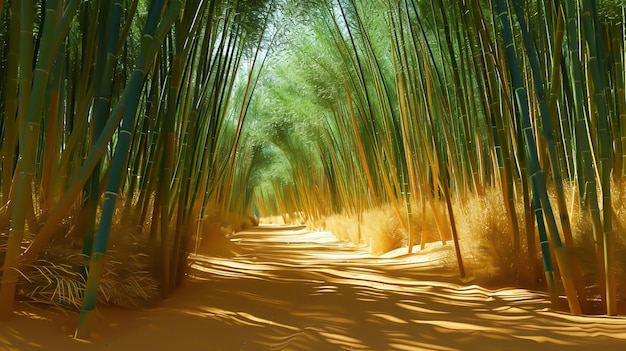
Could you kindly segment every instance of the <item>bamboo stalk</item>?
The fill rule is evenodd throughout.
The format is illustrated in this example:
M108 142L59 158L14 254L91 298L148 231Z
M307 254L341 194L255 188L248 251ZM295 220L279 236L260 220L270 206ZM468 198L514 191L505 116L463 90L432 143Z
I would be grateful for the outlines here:
M47 80L46 59L51 56L55 49L53 46L43 48L39 55L39 59L33 78L32 69L33 44L32 33L34 14L34 2L23 2L20 11L20 25L21 29L20 46L20 70L21 74L19 100L19 138L25 147L21 148L19 152L20 166L16 181L15 205L12 212L9 241L6 253L0 291L0 317L6 318L12 311L17 279L19 274L17 269L18 259L21 252L21 244L25 230L26 214L27 208L32 208L32 186L36 146L39 136L40 123L39 119L43 106L43 98ZM58 1L49 1L46 5L46 11L48 18L43 29L42 40L51 40L57 22L55 14L59 5ZM35 80L34 91L31 93L31 84L33 79Z
M141 52L127 88L129 92L128 105L123 118L118 141L116 146L112 164L111 177L108 183L99 226L95 238L94 248L77 328L75 338L84 339L90 336L92 324L92 315L95 308L97 289L103 263L103 259L106 253L115 206L118 194L121 177L127 161L127 156L132 133L132 129L144 80L146 69L150 67L154 61L154 54L159 46L155 45L163 40L166 30L172 25L182 6L182 1L176 1L168 5L162 19L160 19L164 1L155 0L151 5L142 40Z
M562 234L565 240L565 245L563 246L559 235L556 235L556 226L549 228L552 234L553 246L559 260L559 266L567 293L569 285L575 290L568 293L568 299L577 298L581 311L572 308L573 313L578 314L587 310L587 302L581 269L575 253L571 228L565 202L561 173L559 168L554 138L552 128L550 109L540 73L539 60L537 52L531 41L530 34L527 29L524 17L523 6L520 0L514 0L514 7L520 27L525 48L530 61L536 93L542 119L542 125L543 137L547 145L553 180L555 184L557 199L557 205L561 226ZM556 80L559 75L560 54L562 42L564 20L562 14L558 18L553 61L553 83L558 84ZM563 257L559 257L561 250L564 250ZM552 227L550 219L547 223Z

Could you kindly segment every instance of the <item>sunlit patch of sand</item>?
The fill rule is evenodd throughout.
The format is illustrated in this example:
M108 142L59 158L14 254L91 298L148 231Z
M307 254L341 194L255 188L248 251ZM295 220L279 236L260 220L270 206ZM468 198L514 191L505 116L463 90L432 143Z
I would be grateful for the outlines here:
M577 344L569 341L558 338L554 338L540 335L526 336L522 335L512 335L516 338L530 340L540 343L547 343L559 345L571 346L575 346Z
M39 342L30 341L28 337L22 334L14 328L9 327L5 330L11 337L15 343L23 344L31 348L41 348L45 345ZM4 343L10 351L13 342L9 341L10 338L6 337L0 337L0 342ZM16 348L12 350L19 350L19 348Z
M380 318L386 321L393 323L403 324L407 324L408 322L404 320L399 318L392 315L380 313L372 313L371 316Z
M50 320L50 318L42 315L33 311L25 311L21 310L23 311L13 311L13 314L17 316L22 316L30 319L39 320Z
M502 333L509 333L510 330L502 328L496 328L488 326L459 322L452 321L434 320L411 320L411 322L421 324L426 324L438 326L447 329L451 330L466 331L474 331Z
M391 350L406 351L414 351L418 350L423 351L462 351L458 348L453 348L435 344L420 343L409 340L407 343L392 343L389 345Z
M349 336L345 335L321 331L320 335L324 336L330 343L342 346L346 348L352 347L356 347L358 349L364 347L359 340Z
M449 314L452 312L445 311L441 311L430 309L424 307L416 306L418 302L403 300L403 302L399 302L395 304L402 308L406 309L410 311L418 312L422 314Z
M519 321L531 319L534 318L530 315L527 315L527 314L515 316L516 315L509 315L505 317L503 317L490 311L489 313L479 313L481 312L476 313L476 316L483 319L487 320L500 321L504 320L511 321Z

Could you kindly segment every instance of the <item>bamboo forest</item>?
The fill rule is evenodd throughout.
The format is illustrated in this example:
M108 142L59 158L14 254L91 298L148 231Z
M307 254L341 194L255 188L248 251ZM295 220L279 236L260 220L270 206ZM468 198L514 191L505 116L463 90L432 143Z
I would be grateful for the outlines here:
M0 350L321 350L591 350L625 350L626 339L626 0L0 0Z

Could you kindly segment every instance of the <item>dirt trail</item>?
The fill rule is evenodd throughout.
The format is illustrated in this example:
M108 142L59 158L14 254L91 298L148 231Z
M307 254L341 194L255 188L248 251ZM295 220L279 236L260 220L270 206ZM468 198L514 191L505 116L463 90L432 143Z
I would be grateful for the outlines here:
M0 323L0 350L200 350L245 351L287 350L292 351L368 350L377 351L400 350L533 350L590 350L598 346L603 350L626 350L626 318L575 317L550 311L546 295L519 289L493 290L461 285L453 273L433 265L437 255L411 255L394 258L375 258L325 233L308 232L299 227L263 227L232 236L232 247L221 248L219 257L194 256L188 283L156 308L144 311L130 311L112 308L101 309L92 340L87 342L70 339L76 318L20 306L11 320ZM226 253L230 248L238 253L233 257Z

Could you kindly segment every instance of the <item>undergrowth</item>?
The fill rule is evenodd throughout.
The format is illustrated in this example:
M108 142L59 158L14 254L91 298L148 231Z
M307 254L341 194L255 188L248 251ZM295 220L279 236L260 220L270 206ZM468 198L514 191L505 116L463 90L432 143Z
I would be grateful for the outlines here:
M38 259L23 268L19 277L17 298L27 303L42 306L49 306L62 310L79 310L84 294L86 283L85 267L89 265L89 257L76 253L82 242L71 235L72 231L68 229L69 234L55 239ZM133 227L117 221L111 231L112 235L110 245L104 259L103 269L98 286L98 302L128 308L138 308L150 306L159 300L159 285L151 272L150 259L145 245L141 245Z
M483 195L470 195L464 202L454 201L453 207L461 251L466 270L475 283L490 287L518 286L534 289L545 289L546 285L536 227L533 216L533 225L536 255L529 257L522 200L515 204L520 240L516 251L501 192L495 189L487 189ZM408 231L401 223L394 207L388 204L364 211L360 224L357 216L344 214L329 216L309 223L309 228L328 230L341 240L349 240L366 248L375 256L408 245ZM452 247L449 216L444 201L437 201L432 204L412 203L409 223L413 239L413 252L418 254L428 243L439 242ZM577 255L583 269L584 279L593 298L598 295L599 287L593 285L598 281L591 223L589 216L578 208L577 199L572 199L573 187L566 183L565 191ZM626 226L626 183L615 183L612 188L612 196L614 216L613 220L615 240L615 270L619 299L626 299L626 240L624 233ZM456 265L454 250L448 250L449 256L443 261L448 269ZM400 206L400 216L407 218L406 206ZM553 208L556 214L556 202L552 198Z
M108 246L98 287L98 303L130 308L138 308L151 306L161 300L159 281L161 270L160 252L156 249L159 238L150 234L151 218L147 215L143 223L134 225L136 213L124 213L125 204L122 198L117 205ZM29 304L52 307L65 311L78 310L81 306L86 284L85 267L89 265L89 258L76 252L81 252L84 240L84 225L79 218L80 208L76 208L60 225L59 231L38 259L26 266L22 267L18 278L17 299ZM189 228L195 232L188 239L187 252L210 254L232 254L232 243L226 238L231 233L258 225L258 219L253 217L229 216L212 211L200 220L193 221L195 228ZM9 218L5 211L0 211L0 260L4 259L8 240ZM24 238L24 248L35 238L28 229ZM194 211L194 218L198 218L199 208Z

